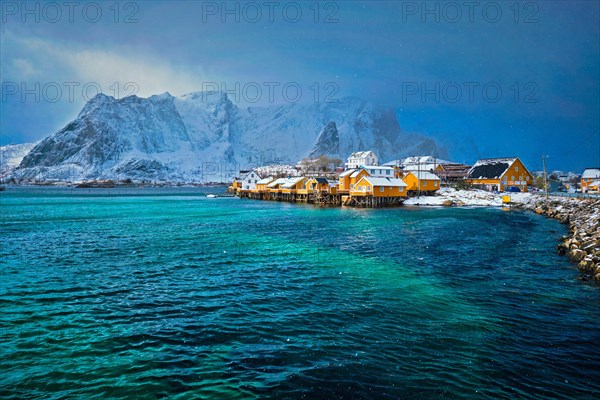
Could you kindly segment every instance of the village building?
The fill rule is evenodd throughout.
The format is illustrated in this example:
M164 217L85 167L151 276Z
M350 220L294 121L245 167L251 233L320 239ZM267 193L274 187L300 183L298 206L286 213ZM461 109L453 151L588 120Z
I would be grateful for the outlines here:
M273 177L268 177L260 180L256 183L256 191L259 192L264 192L268 190L267 185L275 180Z
M427 192L432 193L440 189L441 180L438 176L428 171L410 171L405 174L403 178L404 181L407 185L407 192Z
M600 182L600 168L586 168L583 173L581 177L581 192L597 191L599 190Z
M287 183L289 179L285 178L279 178L267 184L266 187L270 192L275 192L279 190L280 190L281 186Z
M305 185L307 192L325 192L329 191L330 187L331 187L330 182L327 178L321 177L313 177L315 178L310 178L306 180Z
M357 168L361 166L367 166L378 165L378 159L373 151L358 151L360 152L355 152L350 155L347 161L346 165L346 169L353 169Z
M505 191L514 188L526 192L533 182L533 178L530 172L526 168L519 158L515 157L513 158L495 158L481 159L476 162L471 169L467 177L467 182L484 189L489 190Z
M256 189L256 184L261 178L257 172L253 171L240 171L240 175L241 189L243 191L251 191Z
M433 171L441 180L443 182L454 182L466 179L472 166L467 165L458 163L447 163L445 164L439 164L435 171Z
M285 183L281 185L282 193L288 193L286 194L296 193L297 190L304 187L304 184L306 180L306 178L302 177L296 177L292 178L289 178Z
M352 169L345 171L340 175L339 180L339 192L346 192L350 190L363 176L368 176L369 174L366 169L360 168Z
M365 176L364 175L356 184L353 189L350 190L350 196L361 196L384 197L405 197L407 192L406 193L407 184L402 179L396 178L384 178Z

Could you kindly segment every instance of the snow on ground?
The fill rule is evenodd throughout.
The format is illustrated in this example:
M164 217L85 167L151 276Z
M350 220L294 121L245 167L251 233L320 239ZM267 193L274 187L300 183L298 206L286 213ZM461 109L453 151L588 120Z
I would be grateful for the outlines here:
M433 196L423 196L410 198L404 202L404 205L411 206L442 206L446 205L465 206L502 206L502 196L507 195L511 197L511 203L526 203L531 200L532 194L528 193L496 193L479 190L457 190L453 188L442 188Z

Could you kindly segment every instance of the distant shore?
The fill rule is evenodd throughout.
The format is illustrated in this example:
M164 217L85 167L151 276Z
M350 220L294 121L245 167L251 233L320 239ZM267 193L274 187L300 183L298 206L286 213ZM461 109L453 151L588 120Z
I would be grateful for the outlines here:
M104 188L108 189L117 188L135 188L158 187L220 187L227 188L227 184L218 182L197 183L169 182L157 182L153 183L149 182L127 182L123 181L119 182L111 181L89 181L85 182L49 182L21 183L17 184L13 183L6 183L0 184L3 187L45 187L68 188Z

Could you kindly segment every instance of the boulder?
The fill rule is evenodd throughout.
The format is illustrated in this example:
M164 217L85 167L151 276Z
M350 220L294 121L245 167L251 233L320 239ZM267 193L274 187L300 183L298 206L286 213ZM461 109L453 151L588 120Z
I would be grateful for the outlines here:
M569 256L572 260L578 262L584 259L587 254L587 253L579 249L575 249L570 251Z

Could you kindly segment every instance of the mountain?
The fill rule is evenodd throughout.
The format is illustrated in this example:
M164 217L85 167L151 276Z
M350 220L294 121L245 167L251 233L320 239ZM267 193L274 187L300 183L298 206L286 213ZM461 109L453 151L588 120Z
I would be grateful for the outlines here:
M315 144L308 157L313 158L317 158L322 155L331 155L335 156L339 155L339 136L336 124L333 120L326 125L320 133Z
M414 154L417 149L443 157L444 151L430 138L402 132L394 110L379 108L369 102L354 98L346 98L334 103L288 104L275 106L242 108L231 102L224 92L198 92L176 97L166 93L145 98L131 96L118 100L100 93L85 105L75 120L37 144L24 158L12 175L16 180L45 179L78 180L83 179L118 179L186 181L226 181L239 170L261 165L277 163L295 163L304 157L325 154L344 159L354 151L370 149L375 151L381 160L392 159Z
M19 165L24 157L34 148L37 143L12 144L10 145L0 146L0 178L4 179L5 177L9 176L14 169Z

